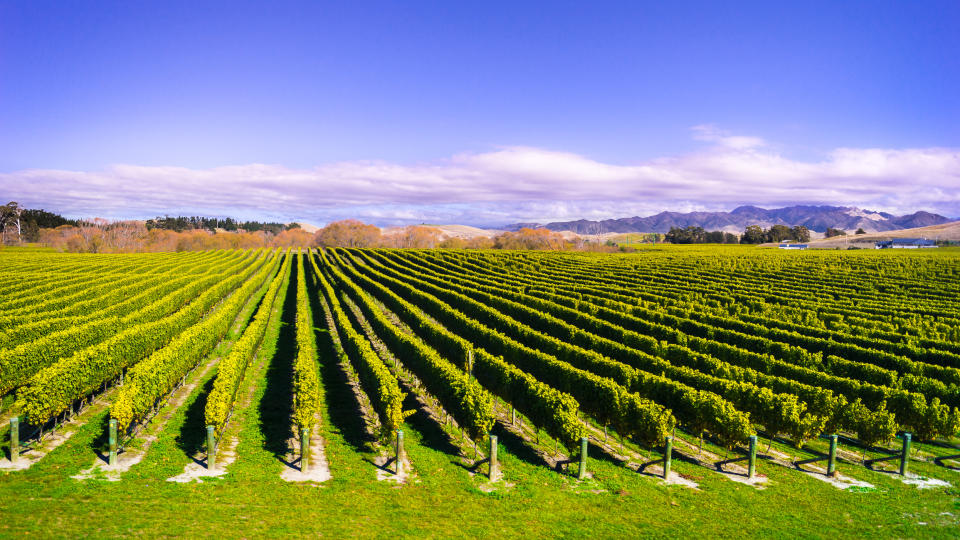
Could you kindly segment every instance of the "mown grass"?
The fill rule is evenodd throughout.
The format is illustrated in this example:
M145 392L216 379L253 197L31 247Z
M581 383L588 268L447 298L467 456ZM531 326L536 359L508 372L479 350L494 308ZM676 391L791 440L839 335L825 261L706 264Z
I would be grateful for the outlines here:
M260 354L268 364L245 384L254 384L252 403L234 412L233 420L240 428L236 459L225 476L186 485L165 480L181 473L203 440L203 407L215 370L210 371L160 434L143 460L114 483L103 479L80 481L69 478L92 463L107 413L92 419L69 441L26 472L0 473L0 536L9 537L33 533L42 537L185 536L235 537L288 536L542 537L547 536L620 538L628 537L737 536L822 538L829 537L956 537L960 512L960 488L919 489L903 484L898 477L850 464L841 464L841 472L876 485L877 490L861 493L844 491L793 470L760 462L760 471L770 477L769 486L761 490L731 481L707 469L675 459L673 469L699 483L699 490L666 485L597 455L588 462L593 478L582 482L539 464L523 442L498 429L501 462L506 482L490 494L480 489L486 482L482 474L472 475L448 449L440 429L421 413L411 416L404 427L408 453L416 474L406 486L378 480L359 413L334 356L326 329L317 328L321 372L326 402L320 432L333 478L321 485L287 483L279 475L286 465L280 461L290 426L282 424L289 407L290 333L295 305L285 289L280 291L282 312L273 319ZM958 484L960 473L926 463L912 463L912 471ZM318 312L314 319L321 327L325 321Z

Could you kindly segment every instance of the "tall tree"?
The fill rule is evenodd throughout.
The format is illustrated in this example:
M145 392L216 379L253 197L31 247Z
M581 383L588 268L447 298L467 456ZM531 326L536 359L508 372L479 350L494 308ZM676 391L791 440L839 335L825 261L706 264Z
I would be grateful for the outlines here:
M8 234L16 233L16 242L19 243L21 239L21 215L24 210L17 202L12 201L0 208L0 227L2 227L2 239L3 243L7 243L8 239Z
M791 229L785 225L779 224L772 226L766 234L768 242L781 242L785 240L793 239L793 233Z
M499 249L517 249L534 250L538 249L551 250L559 250L564 248L567 243L563 236L559 233L544 229L538 229L522 228L518 231L514 232L506 232L494 238L494 248Z
M718 241L715 236L713 239L707 235L712 234L706 232L702 227L696 226L689 226L684 228L672 227L665 237L665 240L671 243L676 244L706 243L707 242L722 241L722 236Z
M315 233L314 238L315 244L324 247L371 247L377 244L381 237L380 229L373 225L366 224L354 219L349 219L331 223Z
M758 225L749 225L745 230L740 241L745 244L758 244L762 243L767 239L764 230Z
M800 242L810 242L810 232L808 228L804 226L800 225L792 228L791 233L793 240Z
M412 248L434 248L439 242L443 232L437 228L421 225L409 226L400 234L401 247Z

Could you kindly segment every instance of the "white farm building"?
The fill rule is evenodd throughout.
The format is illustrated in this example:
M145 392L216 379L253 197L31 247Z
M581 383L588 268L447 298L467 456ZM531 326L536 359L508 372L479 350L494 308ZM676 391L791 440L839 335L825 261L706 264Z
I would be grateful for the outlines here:
M875 247L877 249L907 249L930 248L936 248L938 247L934 241L918 238L899 238L886 241L882 241L876 242Z

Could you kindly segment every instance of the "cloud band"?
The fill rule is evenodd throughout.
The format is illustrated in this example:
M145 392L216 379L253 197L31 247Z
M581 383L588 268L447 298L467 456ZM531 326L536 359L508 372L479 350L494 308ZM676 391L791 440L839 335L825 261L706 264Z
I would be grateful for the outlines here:
M696 126L693 137L712 143L700 152L630 164L603 163L578 154L527 147L508 147L485 153L460 154L437 162L406 165L377 161L329 163L310 169L292 169L277 165L254 164L203 169L117 165L93 172L37 169L0 173L0 190L7 199L77 217L143 218L161 214L230 215L243 218L322 221L351 216L384 224L451 221L491 225L530 220L540 221L644 215L666 209L679 211L728 209L741 204L769 205L824 204L857 206L903 214L921 209L960 217L960 150L949 148L887 149L839 148L816 162L794 161L769 150L762 138L729 135L709 126Z

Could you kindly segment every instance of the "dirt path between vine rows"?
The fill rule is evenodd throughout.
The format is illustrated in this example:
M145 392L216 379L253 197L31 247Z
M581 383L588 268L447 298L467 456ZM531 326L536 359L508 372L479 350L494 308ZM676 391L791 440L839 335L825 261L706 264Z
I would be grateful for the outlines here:
M105 474L107 480L114 481L119 481L122 474L141 461L176 412L196 389L199 383L220 360L221 356L216 356L198 369L194 369L187 377L187 382L173 391L154 416L150 419L137 431L133 435L126 448L118 453L116 466L111 467L106 460L107 456L98 455L91 467L82 471L72 478L82 480L94 477L99 470ZM138 446L132 447L136 441Z
M170 481L184 483L193 481L202 482L202 477L214 477L226 475L229 465L236 461L237 457L236 448L239 442L239 436L242 426L242 422L232 421L238 411L245 411L252 403L257 386L257 381L264 377L268 359L262 354L262 350L258 350L256 357L250 361L253 365L248 367L241 382L242 396L235 404L223 434L216 450L216 469L210 470L207 466L207 459L205 454L199 453L191 456L192 462L186 465L182 474L166 479Z
M282 461L284 468L281 473L281 477L284 481L293 482L306 482L321 483L332 478L324 447L324 439L318 434L313 434L310 438L310 451L308 469L304 471L301 464L294 465L300 461L302 442L296 435L287 440L287 445L290 450L284 457ZM314 426L320 426L322 418L319 412L314 415ZM297 425L292 421L293 433L297 433Z
M92 399L92 402L73 414L65 421L52 431L44 434L40 441L34 441L29 448L21 450L18 462L12 463L6 455L0 461L0 470L24 470L29 468L51 452L66 442L85 424L108 408L110 400L116 392L116 386L112 386Z
M259 301L263 292L270 285L268 280L261 288L251 294L231 325L231 333L221 339L213 349L215 351L224 346L229 346L223 355L217 355L210 358L198 368L193 367L184 378L184 382L170 393L153 416L145 419L133 433L125 448L121 449L117 457L117 465L110 467L106 455L98 455L91 467L72 477L81 481L93 477L97 471L105 472L106 480L119 481L122 473L126 472L134 465L140 463L152 445L175 414L210 371L228 352L237 339L229 340L230 335L238 335L252 314L251 309Z
M382 428L378 417L369 398L361 387L358 376L351 364L342 344L340 334L335 322L332 311L325 297L321 294L320 303L323 308L326 325L337 356L336 365L345 376L352 395L363 420L364 433L368 443L378 455L372 459L364 459L375 467L377 480L382 481L387 480L396 482L400 484L406 483L413 468L407 453L403 462L403 468L398 475L395 466L391 467L395 459L391 457L389 448L382 445L379 441L378 433Z

